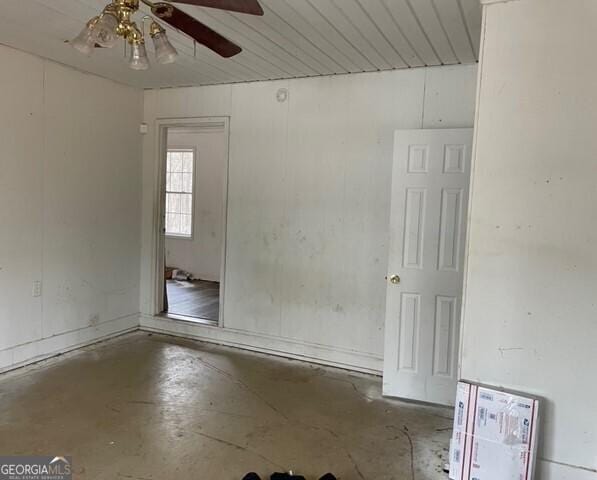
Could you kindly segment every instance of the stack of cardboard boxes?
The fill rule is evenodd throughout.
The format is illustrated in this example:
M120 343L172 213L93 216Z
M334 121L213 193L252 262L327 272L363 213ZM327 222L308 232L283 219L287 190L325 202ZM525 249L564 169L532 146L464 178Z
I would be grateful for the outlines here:
M536 399L463 382L458 382L453 434L450 446L450 480L532 480L535 464L537 436L538 403Z

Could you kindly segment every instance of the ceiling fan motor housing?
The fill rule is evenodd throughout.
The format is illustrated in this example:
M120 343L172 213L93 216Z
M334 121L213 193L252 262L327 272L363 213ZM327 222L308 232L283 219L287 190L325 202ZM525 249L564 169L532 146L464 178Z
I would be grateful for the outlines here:
M118 7L122 7L130 9L135 11L139 9L139 0L112 0L112 4Z

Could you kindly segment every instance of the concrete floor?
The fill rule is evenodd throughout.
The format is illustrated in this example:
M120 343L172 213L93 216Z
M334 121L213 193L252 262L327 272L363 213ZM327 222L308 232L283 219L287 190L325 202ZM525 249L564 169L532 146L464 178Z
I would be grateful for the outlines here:
M440 468L446 460L451 424L451 410L380 399L381 380L375 377L180 339L138 332L0 376L0 453L7 455L41 454L46 455L72 455L76 479L189 480L240 480L247 471L255 470L264 476L274 471L291 469L315 480L329 470L344 480L425 480L446 479Z

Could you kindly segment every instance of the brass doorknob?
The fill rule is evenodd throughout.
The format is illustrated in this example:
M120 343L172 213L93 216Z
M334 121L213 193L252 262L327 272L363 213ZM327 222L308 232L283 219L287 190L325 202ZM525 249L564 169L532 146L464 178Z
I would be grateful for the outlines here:
M390 277L390 282L393 284L399 284L401 280L399 276L395 274Z

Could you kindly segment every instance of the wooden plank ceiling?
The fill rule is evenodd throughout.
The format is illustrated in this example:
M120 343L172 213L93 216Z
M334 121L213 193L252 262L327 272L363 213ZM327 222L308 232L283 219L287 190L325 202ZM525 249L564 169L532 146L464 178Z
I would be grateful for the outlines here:
M174 65L157 65L153 61L151 71L139 72L129 70L124 55L124 45L97 51L88 59L72 49L64 41L76 36L86 21L101 10L109 0L2 0L2 14L0 18L0 43L10 46L133 86L145 88L216 84L374 71L426 66L475 63L478 58L481 22L480 0L260 0L265 12L263 17L229 13L213 9L190 6L180 7L242 47L242 53L230 59L223 59L179 32L168 29L169 37L181 55ZM135 19L141 23L142 13ZM148 41L151 59L152 44Z

